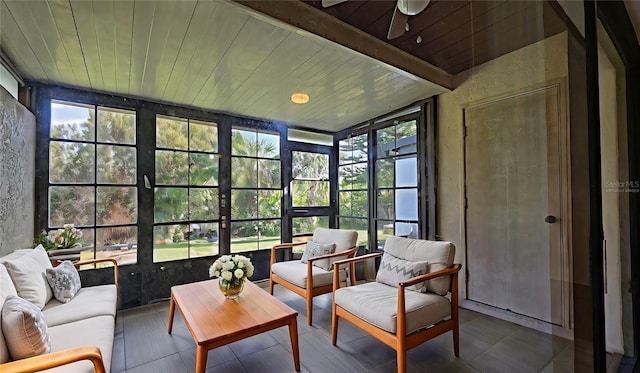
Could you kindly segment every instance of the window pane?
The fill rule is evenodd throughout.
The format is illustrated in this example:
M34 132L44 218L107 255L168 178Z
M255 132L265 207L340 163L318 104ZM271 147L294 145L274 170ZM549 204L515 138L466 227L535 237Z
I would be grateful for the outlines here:
M188 219L188 194L186 188L174 188L161 187L155 188L154 209L154 222L159 223L164 222L183 221Z
M343 140L339 141L339 164L349 164L353 162L353 149L352 140L350 139L345 139L347 140Z
M93 225L95 220L94 195L94 187L83 187L51 186L49 189L49 227L59 227L69 223L78 226Z
M397 222L395 225L395 230L394 234L397 236L412 238L418 238L418 225L413 223L405 223Z
M394 210L394 197L393 190L379 190L377 194L377 218L386 219L392 219L395 217Z
M279 135L262 133L258 133L258 151L257 156L263 158L267 158L280 159L280 139Z
M189 225L185 224L176 225L160 226L155 226L153 236L154 245L153 248L153 261L158 262L169 261L181 259L185 259L189 257L189 244L185 237L189 231Z
M377 240L377 250L383 250L387 237L393 235L394 226L393 222L386 221L377 221L377 230L376 234Z
M187 185L188 177L188 153L177 151L169 151L157 150L155 164L156 184L163 185Z
M98 141L102 142L126 144L136 144L136 119L135 112L103 107L99 107L97 111L98 115L97 128L97 137Z
M352 194L352 209L351 216L362 217L368 217L368 193L365 191L353 191Z
M199 223L197 224L191 224L191 229L188 235L189 248L190 258L196 257L209 256L217 255L219 252L218 227L218 223Z
M292 156L292 174L293 178L328 179L329 175L329 156L325 154L293 151Z
M156 146L162 148L177 149L188 150L188 121L184 119L159 116L157 116L156 123Z
M281 219L274 219L272 220L263 220L258 223L259 229L259 242L258 249L269 249L273 245L281 243Z
M189 128L189 149L195 151L211 152L216 153L218 152L218 132L216 123L201 122L191 120Z
M295 180L292 182L293 196L293 207L318 206L329 206L329 181L315 181Z
M94 183L95 169L95 145L91 144L60 142L61 141L50 141L50 167L49 169L51 182L73 183Z
M136 223L137 219L137 189L134 187L97 187L97 200L96 225L114 225Z
M189 196L190 214L190 220L217 220L219 217L219 209L218 188L191 188Z
M393 154L393 150L395 149L395 127L391 126L377 131L376 135L377 147L378 151L377 153L377 157L385 157Z
M329 216L313 216L311 217L296 217L292 219L292 230L293 236L305 234L310 234L312 235L316 228L329 228Z
M231 183L232 187L257 187L257 160L250 158L231 158L232 166L232 176L231 174L232 181Z
M218 186L219 166L219 159L217 154L201 154L197 153L195 154L190 154L191 161L190 166L190 185L207 186Z
M417 171L417 157L411 157L409 158L403 158L397 159L395 163L396 167L395 171L396 181L396 187L416 187L418 178Z
M347 166L338 166L338 173L339 189L346 190L351 190L353 186L353 168L352 164Z
M416 137L417 133L416 120L400 123L396 127L396 139L397 145L399 149L412 145L414 148L413 152L415 152ZM406 154L406 152L400 152L400 154Z
M236 155L257 156L257 133L253 131L242 130L238 129L232 129L232 155Z
M367 163L358 163L353 165L353 168L351 177L353 185L353 189L368 189L368 168Z
M396 190L396 219L401 220L418 220L418 198L417 189L404 189L402 190ZM389 217L393 218L393 214Z
M96 229L96 237L97 249L96 258L112 258L117 260L119 265L126 264L133 264L137 262L137 227L133 226L125 227L103 228Z
M352 214L352 192L339 192L339 214L342 215L351 216Z
M376 188L389 188L393 187L394 172L393 161L390 159L382 159L376 161Z
M353 146L353 162L367 162L368 157L368 153L367 134L363 134L355 137L354 136L352 140Z
M257 190L231 190L231 219L246 219L257 218Z
M250 221L248 222L231 222L231 253L258 250L258 221Z
M281 188L281 162L278 160L258 160L258 187L263 188Z
M282 216L281 205L281 190L259 190L258 193L258 217L263 218L276 218Z
M358 239L357 244L366 248L368 247L368 219L346 218L342 218L342 216L339 220L340 229L347 229L356 230L358 233Z
M52 101L51 106L51 121L50 134L52 138L75 140L94 141L95 137L94 107L89 105L74 104Z
M98 159L97 163L98 167L97 177L99 183L128 184L136 184L136 167L137 163L136 152L136 148L127 146L97 145Z

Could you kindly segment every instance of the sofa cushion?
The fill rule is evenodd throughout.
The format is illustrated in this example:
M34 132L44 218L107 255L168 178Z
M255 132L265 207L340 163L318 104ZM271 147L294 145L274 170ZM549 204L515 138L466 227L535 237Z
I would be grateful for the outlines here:
M336 244L335 252L339 252L344 251L356 246L358 235L358 233L354 230L330 229L322 228L315 228L312 241L322 244Z
M40 244L38 247L23 255L16 258L11 258L3 261L13 281L19 296L31 302L41 309L54 296L46 278L46 269L52 267L48 256Z
M4 265L0 264L0 305L4 305L5 299L9 296L17 296L17 293L12 281ZM5 340L4 336L1 332L1 323L2 317L0 311L0 364L10 361L11 359Z
M300 262L306 264L310 258L335 253L336 244L322 244L311 241L308 241L306 245L305 249ZM320 259L312 262L312 264L327 271L330 270L329 265L329 259Z
M115 317L116 313L117 293L116 285L110 284L106 285L94 286L81 288L73 299L67 303L62 303L55 299L53 299L44 307L42 311L49 327L55 326L97 316L108 316Z
M63 303L67 303L74 297L81 287L81 282L79 274L74 265L69 260L65 260L56 267L46 269L46 275L48 282L52 289L55 299Z
M427 261L429 264L428 273L438 271L452 266L455 254L455 247L451 242L441 241L430 241L426 240L405 238L394 236L388 236L385 243L384 251L398 258L414 262L421 261ZM451 280L450 276L445 276L428 281L427 290L442 295L446 295L449 289Z
M115 325L114 317L110 316L99 316L60 325L48 328L51 338L51 351L54 352L76 347L88 345L96 346L101 350L103 362L107 372L110 372L112 355ZM48 373L52 372L61 373L94 373L93 364L88 361L82 361L43 371Z
M397 309L398 289L378 282L371 282L364 284L340 288L335 291L335 300L336 304L349 312L374 325L391 333L396 333L397 327ZM451 306L449 301L446 297L431 293L423 293L412 291L405 291L406 330L408 334L432 325L441 320L451 315Z
M429 264L427 261L413 262L397 258L390 254L385 252L382 257L376 277L376 281L390 286L397 287L400 282L405 281L417 276L428 273L427 272ZM407 290L422 291L425 289L425 283L424 282L406 287Z
M307 264L302 263L299 261L286 261L273 264L271 268L272 272L276 274L288 282L302 288L306 288L307 276ZM333 271L327 271L321 268L312 265L313 286L314 288L328 285L331 285L333 281ZM340 269L340 281L345 281L346 277L346 270Z
M40 309L32 303L17 296L13 295L9 295L5 300L2 309L2 328L3 334L6 339L8 349L13 360L17 360L34 356L49 352L51 348L47 325Z

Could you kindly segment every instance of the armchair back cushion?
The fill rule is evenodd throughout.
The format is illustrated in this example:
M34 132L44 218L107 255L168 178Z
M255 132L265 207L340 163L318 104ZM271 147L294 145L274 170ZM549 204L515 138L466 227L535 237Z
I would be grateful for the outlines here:
M325 228L315 228L312 241L321 244L336 244L335 252L339 252L344 251L356 246L358 234L355 230L327 229Z
M12 281L4 265L0 263L0 305L3 305L5 303L5 299L10 296L17 296L17 293ZM11 359L1 327L2 316L0 311L0 364L5 363L11 361Z
M17 290L18 296L29 301L35 305L40 309L54 296L46 277L46 268L53 268L47 254L40 244L34 249L19 254L18 257L5 258L3 262L9 273Z
M40 309L32 303L17 296L8 296L6 299L2 308L2 330L6 340L11 357L15 360L31 357L50 352L51 350L51 345L46 322Z
M388 253L397 258L413 262L417 262L424 261L428 262L428 273L445 269L452 266L455 254L455 247L451 242L422 240L393 236L389 236L386 240L384 248L385 254ZM446 295L450 287L450 276L444 276L428 281L427 286L427 290L440 295Z

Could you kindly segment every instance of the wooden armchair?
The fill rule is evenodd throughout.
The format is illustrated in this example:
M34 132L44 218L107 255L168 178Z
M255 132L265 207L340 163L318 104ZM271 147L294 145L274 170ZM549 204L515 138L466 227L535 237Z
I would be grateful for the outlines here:
M385 246L385 253L376 253L334 262L334 298L332 314L332 344L336 346L339 316L344 318L395 350L397 354L397 372L402 373L406 372L406 352L430 339L449 331L453 331L454 355L459 358L458 276L462 265L453 263L455 249L452 243L409 239L396 237L388 237ZM375 281L348 287L341 287L337 275L342 265L352 265L356 262L384 255ZM399 281L390 286L388 273L381 276L381 271L390 270L398 275ZM411 275L413 271L424 273L415 276ZM446 296L449 291L451 294L450 301ZM423 271L415 271L421 267L426 269Z
M286 243L275 245L271 248L270 278L269 291L273 295L273 286L277 283L306 299L308 325L312 325L313 296L328 293L333 290L333 266L326 270L315 265L319 260L352 258L357 250L356 244L358 235L356 231L318 228L314 232L312 241L321 244L336 244L335 253L312 257L305 263L299 260L276 262L276 251L282 249L288 249L293 247L308 244L304 242L296 243ZM345 284L348 276L351 284L355 285L355 275L354 265L350 265L347 270L343 269L337 273L339 283Z

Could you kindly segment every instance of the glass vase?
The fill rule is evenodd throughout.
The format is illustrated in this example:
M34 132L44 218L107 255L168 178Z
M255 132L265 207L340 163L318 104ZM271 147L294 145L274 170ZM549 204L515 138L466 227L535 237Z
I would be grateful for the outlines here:
M244 279L240 281L234 282L229 281L225 280L221 277L219 279L219 289L227 299L234 299L238 298L243 290L244 286Z

